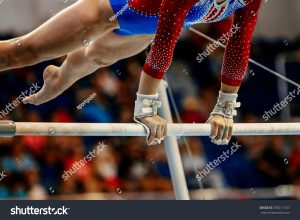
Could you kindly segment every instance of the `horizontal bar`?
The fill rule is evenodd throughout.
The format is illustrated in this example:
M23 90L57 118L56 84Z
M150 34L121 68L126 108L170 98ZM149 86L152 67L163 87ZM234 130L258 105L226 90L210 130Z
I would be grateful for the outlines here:
M4 137L7 136L146 136L146 131L141 125L134 123L59 123L43 123L23 122L1 121L0 124L0 136ZM237 136L280 135L300 135L300 123L235 123L233 130L233 135ZM175 124L168 124L168 136L209 136L211 128L209 124Z

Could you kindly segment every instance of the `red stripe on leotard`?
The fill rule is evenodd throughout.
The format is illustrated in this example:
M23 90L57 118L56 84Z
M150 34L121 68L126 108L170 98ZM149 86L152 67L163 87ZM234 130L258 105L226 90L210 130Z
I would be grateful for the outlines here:
M224 11L226 7L227 6L223 6L218 10L220 11L216 11L215 14L210 15L209 17L205 18L205 21L208 22L212 21L219 17Z
M207 14L206 15L203 20L205 20L212 16L213 16L214 12L218 10L213 6L215 5L211 5L211 7Z

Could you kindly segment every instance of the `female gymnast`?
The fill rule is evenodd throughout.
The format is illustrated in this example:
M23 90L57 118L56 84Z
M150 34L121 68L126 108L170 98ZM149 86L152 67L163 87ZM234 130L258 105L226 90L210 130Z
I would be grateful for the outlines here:
M0 42L0 71L31 65L43 61L67 55L66 61L59 67L51 65L44 70L44 84L42 89L37 93L25 98L22 102L38 105L46 102L58 96L79 79L95 71L99 68L110 65L119 60L135 55L143 50L153 41L153 45L144 65L140 80L134 112L134 120L144 126L148 132L147 145L159 144L166 134L166 121L157 115L157 110L161 104L158 100L158 85L169 67L172 60L174 48L180 34L181 28L185 28L198 23L206 23L217 22L234 14L233 25L238 31L230 37L227 43L221 72L222 80L218 100L208 120L212 127L210 138L215 144L228 144L232 134L233 118L236 113L238 91L247 67L250 48L250 41L256 24L258 11L261 0L128 0L79 0L30 33L15 39Z

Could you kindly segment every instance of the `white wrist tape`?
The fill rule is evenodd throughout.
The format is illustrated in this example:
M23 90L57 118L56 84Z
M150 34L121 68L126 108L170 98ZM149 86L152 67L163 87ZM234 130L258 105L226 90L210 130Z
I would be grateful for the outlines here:
M237 94L229 93L225 93L221 91L219 91L219 96L217 102L217 103L214 108L210 115L221 115L226 118L231 119L232 119L234 118L232 117L237 115L237 111L234 109L240 107L240 102L238 102L236 101L238 96Z
M154 95L146 95L137 93L137 98L135 102L134 117L134 119L137 119L149 116L153 116L157 115L157 109L161 107L161 102L157 100L159 96L158 93Z
M134 121L140 124L146 129L147 135L147 139L148 139L150 134L150 130L148 126L141 121L140 119L148 116L153 116L157 115L157 109L160 108L162 103L159 100L158 102L158 97L159 97L158 93L154 95L145 95L137 93L137 98L135 102L134 115ZM159 144L161 140L156 140L158 144Z

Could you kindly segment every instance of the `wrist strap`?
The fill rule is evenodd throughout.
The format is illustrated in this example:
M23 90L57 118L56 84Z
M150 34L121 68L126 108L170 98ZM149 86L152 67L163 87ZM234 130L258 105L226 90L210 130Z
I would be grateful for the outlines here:
M135 102L134 117L136 119L145 117L149 116L153 116L157 115L157 109L161 107L161 103L158 99L159 96L158 93L153 95L146 95L137 93L137 98Z
M229 119L233 119L234 118L232 117L237 115L237 111L234 109L240 107L240 102L238 102L236 101L238 96L237 94L229 93L225 93L221 91L219 91L219 96L216 104L211 114L209 115L221 115L224 117Z

